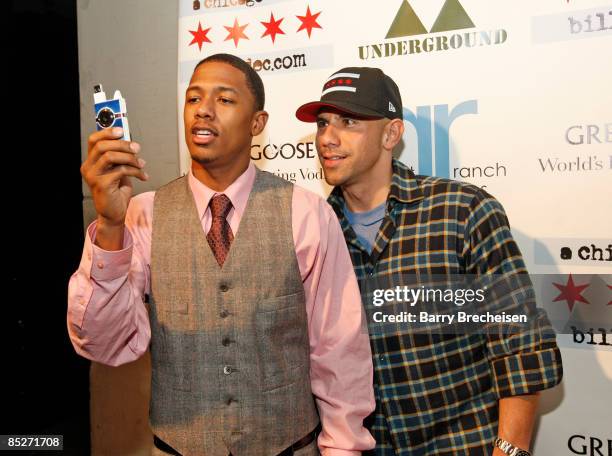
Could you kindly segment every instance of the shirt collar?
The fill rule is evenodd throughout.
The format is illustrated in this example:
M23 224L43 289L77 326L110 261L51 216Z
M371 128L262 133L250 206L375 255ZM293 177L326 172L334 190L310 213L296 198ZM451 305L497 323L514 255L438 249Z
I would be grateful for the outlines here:
M392 199L404 203L410 203L423 199L423 192L419 181L413 171L407 166L398 160L392 159L392 165L393 171L391 184L387 201ZM329 197L329 201L339 215L343 212L344 199L342 191L340 187L334 187Z
M392 163L393 171L392 181L390 186L389 199L395 199L398 201L405 203L411 203L423 199L423 192L419 181L412 170L407 166L398 160L393 159Z
M224 194L229 198L233 205L233 209L239 220L241 219L246 207L249 195L252 189L256 175L255 166L251 161L246 170L229 186L222 192L217 192L211 189L196 178L190 168L188 175L189 185L194 197L199 218L201 221L207 210L212 197L218 194Z

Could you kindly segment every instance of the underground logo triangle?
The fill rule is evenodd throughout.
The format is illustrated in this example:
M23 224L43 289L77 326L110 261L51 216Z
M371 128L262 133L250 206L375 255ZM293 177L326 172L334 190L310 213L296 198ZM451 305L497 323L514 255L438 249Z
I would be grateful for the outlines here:
M458 0L446 0L430 32L433 33L476 27L469 16Z
M405 0L398 11L393 22L390 27L385 38L391 38L423 34L427 34L427 31L407 0Z

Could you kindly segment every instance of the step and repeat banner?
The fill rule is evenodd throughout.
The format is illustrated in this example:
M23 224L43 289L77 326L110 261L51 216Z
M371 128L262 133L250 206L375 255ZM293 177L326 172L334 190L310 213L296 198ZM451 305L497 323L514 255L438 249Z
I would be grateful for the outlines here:
M324 196L328 194L314 145L315 125L298 122L293 113L300 104L319 99L323 84L334 71L345 66L379 66L398 83L402 96L406 132L396 156L418 173L446 177L479 185L502 201L534 281L540 305L547 310L559 334L565 373L563 384L543 394L535 450L539 455L612 455L612 2L577 0L504 1L491 0L180 0L179 31L178 93L181 171L185 173L189 166L182 117L185 91L196 62L217 52L233 53L247 61L262 77L266 90L266 110L271 114L267 128L254 142L250 156L257 166Z

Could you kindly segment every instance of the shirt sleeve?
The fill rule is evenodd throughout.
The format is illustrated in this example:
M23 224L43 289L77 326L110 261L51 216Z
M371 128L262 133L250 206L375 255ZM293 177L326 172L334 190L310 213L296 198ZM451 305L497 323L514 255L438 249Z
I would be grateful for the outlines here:
M465 242L463 256L466 260L466 273L482 277L486 276L489 284L492 279L495 288L504 292L498 292L500 301L512 303L513 306L520 305L520 312L527 315L528 323L520 328L509 331L487 331L487 356L490 362L494 389L498 398L529 394L552 387L560 382L563 374L561 356L552 327L544 310L536 307L533 287L519 249L511 234L510 227L504 209L498 201L480 189L471 202L469 215L466 223Z
M369 340L357 281L339 223L330 206L321 197L295 186L292 204L292 225L297 257L306 295L306 301L309 329L312 391L315 396L322 424L322 431L317 441L323 456L357 455L375 446L374 439L363 425L363 420L374 410L375 404L373 392L373 370Z
M118 251L105 251L94 244L96 233L96 221L88 227L81 261L77 270L69 280L67 325L69 336L77 353L87 359L112 366L116 366L136 360L145 353L148 347L151 335L145 296L149 293L150 273L149 265L150 259L151 218L154 193L150 192L131 199L127 214L123 249Z

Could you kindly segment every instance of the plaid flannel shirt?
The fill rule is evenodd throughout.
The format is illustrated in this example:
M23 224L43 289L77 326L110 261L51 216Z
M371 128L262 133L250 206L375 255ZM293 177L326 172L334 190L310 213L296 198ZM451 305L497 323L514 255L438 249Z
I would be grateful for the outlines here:
M497 337L480 333L454 335L393 333L371 334L377 406L370 426L377 443L375 454L380 455L488 455L492 452L498 424L498 399L511 396L531 394L558 384L562 377L561 356L547 318L543 312L538 315L537 326L551 331L521 333ZM363 248L344 214L344 200L340 188L334 188L328 200L339 218L362 291L366 279L402 273L419 275L526 273L526 268L517 245L513 239L504 210L500 203L483 190L475 186L437 177L417 176L401 162L394 160L392 181L385 214L371 253Z

